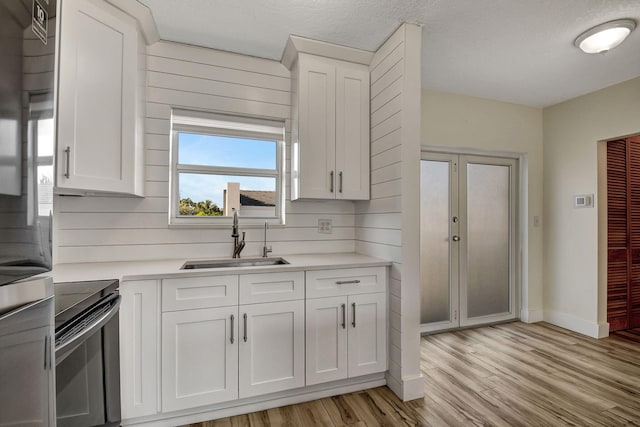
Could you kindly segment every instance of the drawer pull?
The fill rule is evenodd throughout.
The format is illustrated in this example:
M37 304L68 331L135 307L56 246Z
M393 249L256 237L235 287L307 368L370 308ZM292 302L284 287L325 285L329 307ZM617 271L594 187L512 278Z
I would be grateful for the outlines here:
M356 325L356 302L352 303L352 315L353 313L352 320L352 325L355 329Z
M349 280L345 281L338 281L334 282L338 285L349 284L356 284L360 283L360 280Z
M331 171L330 174L330 192L333 193L334 191L334 171Z
M244 338L243 336L244 342L247 342L247 314L245 313L243 314L244 326Z
M67 146L64 151L66 160L65 165L65 170L64 177L68 179L70 178L70 155L71 147Z
M230 343L233 344L234 344L234 337L235 333L234 332L234 323L235 318L233 314L231 314L230 317L230 321L231 325L230 328L231 330L230 335L231 335L230 339Z

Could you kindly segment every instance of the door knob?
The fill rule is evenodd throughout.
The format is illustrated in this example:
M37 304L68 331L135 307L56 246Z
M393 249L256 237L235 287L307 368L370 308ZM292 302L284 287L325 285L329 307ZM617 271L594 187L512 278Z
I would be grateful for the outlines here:
M460 237L456 235L454 235L453 237L452 235L452 239L454 242L458 242L460 239Z

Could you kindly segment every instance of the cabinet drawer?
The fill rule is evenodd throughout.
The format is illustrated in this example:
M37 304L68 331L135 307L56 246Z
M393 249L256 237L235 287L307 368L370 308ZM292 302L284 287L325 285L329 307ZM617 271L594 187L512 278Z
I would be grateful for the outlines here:
M328 270L306 271L306 286L307 298L312 298L379 292L384 292L386 288L386 267L369 267L367 268L355 268Z
M162 282L162 312L169 311L217 307L233 305L238 305L238 275L226 275L222 276L200 277L190 277L170 279L164 279Z
M240 293L240 304L246 304L304 299L304 271L298 272L266 273L240 275L239 283Z

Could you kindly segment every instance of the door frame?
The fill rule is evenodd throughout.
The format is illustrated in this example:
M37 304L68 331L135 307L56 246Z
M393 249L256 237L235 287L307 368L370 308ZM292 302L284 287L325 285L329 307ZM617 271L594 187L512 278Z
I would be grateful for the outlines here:
M515 299L512 309L515 315L515 320L526 319L528 307L528 227L528 174L528 157L526 153L503 151L495 151L478 149L435 146L422 144L420 161L425 156L443 154L476 157L502 158L516 161L515 185L513 187L517 194L514 201L515 203L513 217L515 221L514 246L513 256L515 257L512 275L514 282L514 294L511 299ZM433 327L425 326L420 324L420 332L424 334L435 332ZM457 329L471 326L461 326L452 329ZM448 329L437 329L439 333Z

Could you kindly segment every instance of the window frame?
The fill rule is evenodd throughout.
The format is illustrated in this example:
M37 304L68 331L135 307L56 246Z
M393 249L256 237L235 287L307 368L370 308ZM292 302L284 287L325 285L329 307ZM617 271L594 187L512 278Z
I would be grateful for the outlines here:
M263 227L265 221L274 226L285 225L285 134L285 124L283 120L256 118L217 113L172 109L170 138L169 215L169 227L224 228L231 226L233 217L223 216L180 216L178 211L179 207L179 174L190 173L209 175L227 175L274 178L276 196L275 217L241 217L240 222L243 227ZM276 145L276 170L269 169L238 167L179 164L178 157L179 133L191 133L195 134L267 141L274 141Z

